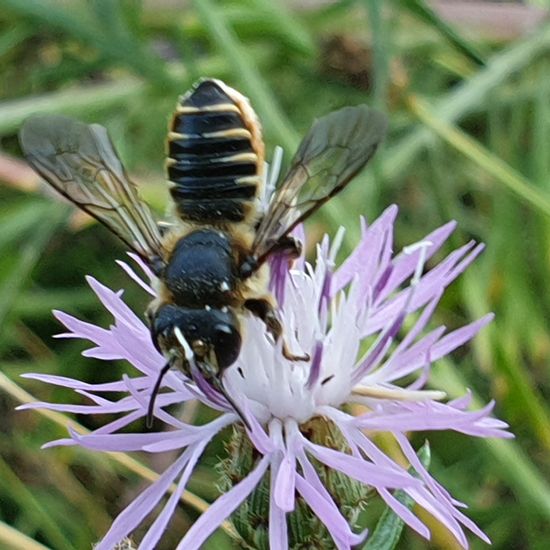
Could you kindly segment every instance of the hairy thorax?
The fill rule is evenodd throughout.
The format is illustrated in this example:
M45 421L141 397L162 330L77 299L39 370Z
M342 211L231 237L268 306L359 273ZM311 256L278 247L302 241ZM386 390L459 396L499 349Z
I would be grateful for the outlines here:
M150 310L155 310L164 303L172 303L185 308L224 307L241 308L247 300L261 298L272 301L268 291L269 268L265 264L249 278L240 277L240 266L249 254L253 238L253 232L246 226L229 226L227 230L207 225L177 224L165 237L165 243L170 252L166 267L157 287L158 298L151 306Z

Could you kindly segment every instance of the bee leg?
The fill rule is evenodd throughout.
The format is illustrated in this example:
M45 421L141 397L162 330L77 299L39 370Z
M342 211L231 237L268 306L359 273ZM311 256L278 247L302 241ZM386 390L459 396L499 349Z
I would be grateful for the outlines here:
M286 255L289 261L296 259L302 254L302 243L291 236L288 235L278 240L273 246L269 254L282 254ZM246 279L252 276L259 268L267 258L260 259L254 256L245 257L240 266L240 270L239 274L242 279Z
M291 259L295 259L301 256L302 250L302 243L290 235L286 235L277 241L272 250L272 253L283 253L287 255Z
M307 361L311 358L308 354L300 355L296 355L291 352L286 342L283 337L283 327L275 309L271 303L267 298L261 298L259 299L250 299L245 301L244 307L250 311L264 322L268 332L274 339L277 343L282 338L282 348L283 356L287 359L293 361Z

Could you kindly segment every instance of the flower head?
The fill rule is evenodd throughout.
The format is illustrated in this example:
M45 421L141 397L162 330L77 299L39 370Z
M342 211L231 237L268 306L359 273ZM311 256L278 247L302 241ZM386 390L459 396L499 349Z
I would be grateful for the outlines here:
M237 414L218 392L191 384L181 372L169 371L156 401L155 416L166 425L167 430L144 433L123 433L124 428L146 416L151 390L165 361L153 345L147 326L123 302L122 291L114 292L91 277L87 281L106 309L114 316L114 324L105 330L58 311L54 314L69 330L58 337L87 339L95 345L83 354L103 360L126 359L139 374L106 384L88 384L64 377L34 374L29 377L74 389L90 400L90 405L36 403L31 406L83 414L119 414L118 418L87 435L76 434L48 445L77 445L101 451L180 452L174 463L118 516L97 548L106 550L131 533L157 506L174 482L176 487L141 541L142 548L152 548L162 536L191 475L207 444L225 427L234 423L251 450L252 466L212 504L183 537L178 548L197 549L263 483L267 485L269 548L284 550L293 544L287 516L304 504L318 518L336 547L346 549L360 543L368 533L355 533L348 515L336 503L319 465L379 495L407 525L428 539L430 534L425 524L393 496L392 491L399 488L447 527L463 547L468 547L464 527L488 542L483 532L459 510L462 506L426 471L405 434L419 430L452 430L479 437L510 437L506 424L491 417L492 403L480 410L469 411L470 395L445 403L445 393L425 388L432 364L469 340L492 319L490 315L450 333L443 327L427 330L427 325L446 287L462 273L483 248L471 242L451 253L435 267L424 273L425 264L441 247L455 227L451 222L393 256L393 224L398 209L390 207L370 226L362 222L362 240L339 268L334 265L342 234L331 243L326 236L318 247L314 266L301 259L290 270L275 258L272 264L272 290L277 296L287 341L293 352L310 355L309 361L288 361L281 352L281 344L270 340L261 321L247 317L242 355L224 375L225 390L241 407L251 426L245 430ZM200 427L188 424L167 410L169 406L196 398L221 413L216 419ZM417 475L411 473L382 451L371 434L390 432ZM120 265L153 297L152 273L134 256L150 282L143 281L125 262ZM124 397L108 399L115 392L123 392ZM318 435L324 430L332 436L325 438Z

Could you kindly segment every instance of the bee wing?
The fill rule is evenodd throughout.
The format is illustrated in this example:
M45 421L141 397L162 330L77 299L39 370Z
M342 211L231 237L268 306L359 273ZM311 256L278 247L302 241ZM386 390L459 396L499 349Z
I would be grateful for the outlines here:
M373 155L386 133L387 121L383 114L364 105L353 107L347 107L323 117L315 122L301 143L292 161L289 172L275 191L257 230L252 252L260 266L281 241L298 224L305 220L323 204L342 190L353 177L363 168Z
M96 124L88 125L70 118L58 115L33 116L23 124L19 136L22 149L30 165L51 185L64 196L103 224L115 234L131 249L148 261L165 258L160 232L148 207L138 196L136 186L128 178L105 128Z

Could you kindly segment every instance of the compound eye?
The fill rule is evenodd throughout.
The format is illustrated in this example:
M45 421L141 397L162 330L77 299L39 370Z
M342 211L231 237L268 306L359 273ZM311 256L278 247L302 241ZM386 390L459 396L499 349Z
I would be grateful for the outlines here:
M235 362L240 352L241 344L241 337L238 331L231 325L227 323L219 323L214 326L214 346L216 357L220 370L227 368Z

